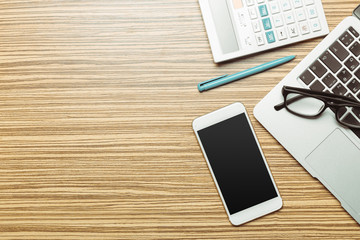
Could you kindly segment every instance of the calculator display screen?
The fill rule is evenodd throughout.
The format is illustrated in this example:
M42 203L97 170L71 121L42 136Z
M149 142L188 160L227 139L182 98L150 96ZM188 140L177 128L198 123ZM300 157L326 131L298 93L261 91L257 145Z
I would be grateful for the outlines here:
M235 52L239 50L239 46L236 37L233 24L231 18L230 14L229 7L227 0L209 0L209 3L217 35L223 54ZM237 6L239 6L238 4L237 2Z

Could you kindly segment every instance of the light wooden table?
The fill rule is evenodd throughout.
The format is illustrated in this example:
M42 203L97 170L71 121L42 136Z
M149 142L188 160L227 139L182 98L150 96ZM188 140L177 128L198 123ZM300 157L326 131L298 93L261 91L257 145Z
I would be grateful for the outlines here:
M312 40L219 65L214 65L197 0L116 0L93 1L7 0L0 3L0 239L264 239L360 239L360 227L343 209L338 202L317 180L312 178L270 135L252 116L253 107L322 39ZM284 202L282 210L240 227L233 227L229 222L191 127L191 123L194 118L229 104L239 100L246 106ZM298 55L295 61L246 79L200 94L196 87L198 82L227 73L233 73L288 54ZM329 25L331 30L357 6L358 1L322 0Z

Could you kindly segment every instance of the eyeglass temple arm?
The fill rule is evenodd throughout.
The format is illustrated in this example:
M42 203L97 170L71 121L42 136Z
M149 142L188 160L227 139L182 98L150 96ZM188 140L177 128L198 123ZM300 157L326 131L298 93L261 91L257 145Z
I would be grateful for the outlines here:
M301 99L301 98L305 98L307 96L301 95L299 95L290 99L287 99L286 101L288 105ZM277 112L278 111L282 109L285 107L285 101L281 103L274 106L274 108Z
M285 88L288 92L290 90L291 92L301 94L306 94L314 97L325 98L324 100L327 101L339 101L344 102L358 106L356 105L359 105L360 107L360 102L356 101L358 100L351 99L348 97L332 94L334 93L319 92L308 89L299 88L288 86L284 86L284 90ZM290 101L288 100L287 100L285 101Z
M284 108L285 106L285 102L281 102L283 103L280 103L274 106L274 108L277 112L278 111Z

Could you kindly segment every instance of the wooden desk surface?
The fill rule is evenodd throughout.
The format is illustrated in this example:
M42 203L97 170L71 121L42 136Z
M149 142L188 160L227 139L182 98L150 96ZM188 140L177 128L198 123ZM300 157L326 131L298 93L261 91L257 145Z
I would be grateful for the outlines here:
M197 0L170 1L166 0L42 1L0 1L0 239L264 239L360 239L360 226L343 210L337 200L302 168L252 116L253 107L322 39L312 40L219 65L213 63L208 41ZM240 227L234 227L230 224L192 130L191 123L194 118L229 104L240 100L247 108L284 202L282 210ZM196 89L197 82L227 73L233 73L279 57L286 56L290 53L298 56L293 62L243 80L200 94ZM331 30L357 6L358 1L322 0L329 25Z

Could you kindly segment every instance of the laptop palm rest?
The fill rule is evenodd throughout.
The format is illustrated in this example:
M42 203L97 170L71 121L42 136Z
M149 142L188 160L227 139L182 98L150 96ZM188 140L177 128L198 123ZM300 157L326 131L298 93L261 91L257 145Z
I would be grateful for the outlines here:
M341 130L337 128L317 147L308 156L306 160L316 173L315 176L327 186L331 188L330 191L336 196L341 198L338 199L342 199L358 214L360 214L360 150ZM337 151L340 147L341 151Z

